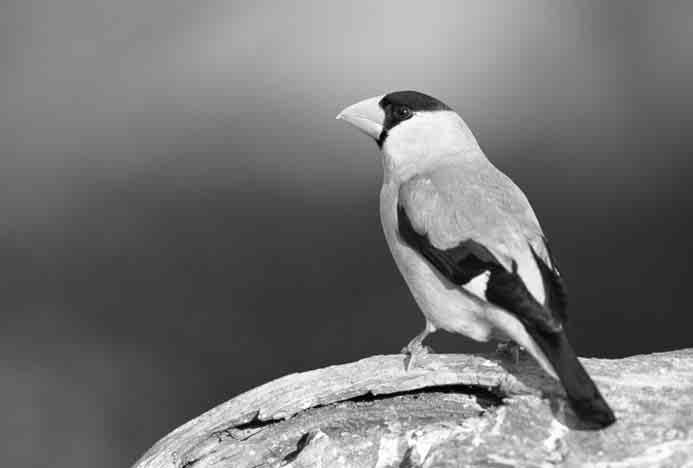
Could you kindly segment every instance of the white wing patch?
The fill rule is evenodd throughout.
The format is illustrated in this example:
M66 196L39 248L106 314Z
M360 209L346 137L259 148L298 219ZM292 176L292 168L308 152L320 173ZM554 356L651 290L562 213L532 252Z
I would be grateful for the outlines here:
M461 164L446 163L427 172L418 175L403 183L399 189L399 201L405 209L415 232L426 235L433 248L444 250L456 247L462 242L470 239L484 246L507 271L517 269L517 273L529 292L540 304L544 303L546 295L540 270L531 251L529 241L541 258L548 258L540 226L528 201L520 189L507 177L490 164L468 168ZM483 277L473 279L464 286L467 291L484 300L486 288L490 276L487 272Z
M490 275L490 271L486 271L473 278L468 282L462 286L466 291L474 295L483 301L487 301L486 296L486 292L489 279Z

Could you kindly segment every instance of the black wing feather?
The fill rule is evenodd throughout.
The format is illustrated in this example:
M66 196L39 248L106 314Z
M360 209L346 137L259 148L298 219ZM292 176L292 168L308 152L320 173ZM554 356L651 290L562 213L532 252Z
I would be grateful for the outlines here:
M614 414L577 358L563 330L562 322L566 314L566 295L562 280L555 270L544 262L529 245L541 273L546 292L545 305L540 304L531 294L517 273L517 264L513 261L512 271L506 270L490 251L481 244L469 239L450 249L439 249L432 245L427 235L418 233L412 225L404 208L398 204L398 230L402 239L425 258L452 283L462 286L478 275L486 271L490 272L486 293L486 299L516 316L523 324L544 353L555 370L565 389L568 399L577 415L590 427L603 428L615 422ZM551 257L551 264L556 265Z
M433 265L451 282L461 286L466 284L473 278L486 271L490 272L486 293L487 300L513 313L527 326L548 332L559 332L562 328L561 320L548 308L543 306L533 297L517 273L515 264L512 272L507 271L491 252L483 245L471 239L466 240L451 249L439 249L431 244L427 235L420 234L414 229L404 208L400 205L398 209L398 227L400 235L407 244L416 250Z
M558 272L555 260L550 250L546 239L542 239L548 253L550 261L553 267L546 264L543 259L539 256L530 244L531 251L540 271L542 278L546 296L544 305L557 315L564 324L567 320L567 293L565 284Z

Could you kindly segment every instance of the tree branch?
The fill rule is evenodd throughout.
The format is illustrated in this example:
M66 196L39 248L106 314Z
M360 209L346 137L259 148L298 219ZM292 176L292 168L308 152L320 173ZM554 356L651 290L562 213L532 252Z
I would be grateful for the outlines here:
M417 361L416 367L405 372L402 355L374 356L356 362L288 375L239 395L179 427L154 445L133 467L137 468L270 467L347 467L532 466L561 463L580 465L588 462L597 466L682 466L693 461L693 349L618 359L581 359L620 420L605 431L583 431L564 401L561 388L528 357L515 366L493 357L473 355L430 355Z

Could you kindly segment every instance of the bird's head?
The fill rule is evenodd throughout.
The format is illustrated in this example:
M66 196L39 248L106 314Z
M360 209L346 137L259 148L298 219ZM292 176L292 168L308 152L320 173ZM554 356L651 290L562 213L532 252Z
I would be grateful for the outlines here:
M397 171L405 168L412 169L422 169L427 165L448 157L453 157L480 149L475 138L462 119L447 105L435 98L415 91L399 91L361 101L344 109L336 118L346 121L375 140L384 154L386 170Z

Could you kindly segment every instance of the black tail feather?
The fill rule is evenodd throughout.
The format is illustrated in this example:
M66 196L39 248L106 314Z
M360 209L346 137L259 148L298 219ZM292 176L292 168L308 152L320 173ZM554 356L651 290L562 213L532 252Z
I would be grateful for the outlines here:
M529 330L531 334L554 368L566 392L568 400L572 408L581 421L597 428L604 428L617 421L613 412L578 359L564 332L551 333Z
M459 245L446 249L439 249L431 243L427 234L418 232L411 223L406 210L402 205L398 205L398 230L402 239L431 263L443 275L454 284L463 285L484 271L491 272L485 294L488 301L511 313L519 319L547 357L564 387L569 401L577 416L589 426L606 427L615 421L614 414L577 358L563 331L563 324L566 319L566 298L565 287L555 267L555 262L552 258L549 265L530 247L542 277L547 295L544 304L540 304L528 289L519 275L517 262L513 261L511 271L507 270L488 248L473 239L463 240Z

